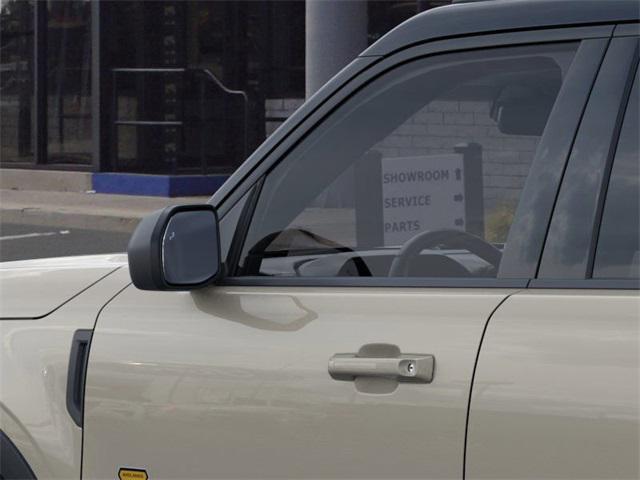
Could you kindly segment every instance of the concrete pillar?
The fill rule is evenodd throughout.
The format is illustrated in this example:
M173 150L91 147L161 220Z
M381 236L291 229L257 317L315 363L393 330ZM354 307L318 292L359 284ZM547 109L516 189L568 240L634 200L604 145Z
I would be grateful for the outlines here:
M367 33L368 21L366 0L306 0L306 58L305 62L306 78L306 93L307 99L334 75L367 47Z

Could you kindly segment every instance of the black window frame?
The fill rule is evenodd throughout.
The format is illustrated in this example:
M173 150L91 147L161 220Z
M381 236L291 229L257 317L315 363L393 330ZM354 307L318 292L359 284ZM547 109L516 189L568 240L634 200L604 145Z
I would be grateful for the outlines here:
M640 290L640 279L614 279L592 278L598 239L610 177L626 109L629 101L640 58L640 37L629 33L638 31L638 24L627 24L617 28L606 54L594 88L594 95L590 97L576 140L576 145L589 139L593 142L607 146L606 155L600 159L603 175L596 185L584 192L597 202L595 212L591 219L581 219L579 229L589 232L588 241L588 251L585 263L581 267L578 278L563 278L562 275L553 276L543 272L546 264L558 260L545 256L551 247L548 243L554 241L555 231L550 223L537 277L529 282L529 287L536 289L586 289L609 290ZM616 107L611 109L606 120L612 123L611 131L604 131L593 127L597 124L596 117L602 117L602 110L588 107L600 101L597 88L616 92L617 96ZM568 215L568 206L555 204L553 218ZM574 180L569 174L564 176L558 196L562 194ZM622 78L612 75L614 67L625 73ZM578 165L580 158L576 155L570 159L567 168L573 163ZM556 248L563 245L558 241ZM623 83L624 87L620 88L619 83Z
M347 68L306 105L292 116L278 136L268 139L231 178L226 188L212 197L212 203L219 204L223 216L226 205L233 204L234 200L259 183L270 170L321 121L355 92L388 70L422 57L463 51L566 42L580 42L571 69L577 64L580 49L587 50L591 59L597 64L585 82L589 87L583 98L573 98L574 110L578 112L574 129L558 129L569 146L566 157L559 160L563 169L566 165L582 114L609 40L613 33L615 25L602 26L565 28L473 36L437 41L424 45L410 47L387 57L360 58ZM240 286L347 286L489 288L524 288L528 286L534 275L523 278L418 278L350 277L310 278L290 277L284 278L262 277L235 277L237 264L229 263L228 274L218 284ZM254 202L247 202L237 229L245 231L253 215ZM233 249L242 249L242 242L239 234L234 239ZM239 255L233 251L229 257L237 262ZM583 51L581 62L587 57ZM560 189L560 178L555 186ZM551 213L550 209L547 216L550 222Z
M615 148L615 152L608 176L608 180L604 188L602 207L598 218L595 244L593 250L593 255L590 259L589 268L589 277L593 279L611 279L606 276L594 276L599 266L607 265L603 260L603 265L599 265L599 253L603 252L602 248L610 241L610 233L615 230L619 223L608 224L606 218L614 220L606 215L612 211L607 209L608 202L615 202L615 197L620 195L619 185L616 181L616 161L623 165L625 159L624 152L634 143L629 136L630 132L636 131L636 136L640 130L638 123L640 119L638 114L640 85L640 64L636 64L632 87L626 103L619 133ZM621 279L634 279L633 275ZM611 250L609 245L604 251ZM640 158L637 159L640 165ZM625 204L627 199L625 195Z

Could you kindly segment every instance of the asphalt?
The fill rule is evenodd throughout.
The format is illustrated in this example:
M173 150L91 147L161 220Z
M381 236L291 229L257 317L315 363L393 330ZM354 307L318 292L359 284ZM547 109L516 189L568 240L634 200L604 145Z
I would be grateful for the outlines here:
M40 226L0 222L0 262L19 260L66 256L124 252L131 234L123 232L76 228L63 224Z

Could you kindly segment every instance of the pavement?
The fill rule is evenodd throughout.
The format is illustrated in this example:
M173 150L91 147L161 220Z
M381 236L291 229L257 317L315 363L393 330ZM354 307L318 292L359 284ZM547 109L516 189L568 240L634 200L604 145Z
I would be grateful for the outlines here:
M121 252L125 251L130 236L141 218L158 209L177 204L205 203L209 197L183 197L171 198L97 194L88 192L50 191L0 189L0 261L7 261L61 256Z
M84 229L131 233L141 218L156 210L170 205L190 203L205 203L209 197L180 197L172 198L101 194L85 192L73 192L14 190L2 189L0 193L0 222L7 223L40 226L62 226Z

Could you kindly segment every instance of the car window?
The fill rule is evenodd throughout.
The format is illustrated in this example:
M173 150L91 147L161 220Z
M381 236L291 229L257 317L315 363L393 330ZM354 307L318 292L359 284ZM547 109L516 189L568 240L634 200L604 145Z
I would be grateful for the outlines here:
M357 276L496 277L520 197L541 136L576 49L575 43L494 49L423 58L394 69L365 86L323 121L267 175L246 239L239 267L240 275L298 276L309 277Z
M593 274L593 278L640 278L640 191L639 110L638 77L636 79L623 122L608 187L596 252Z

